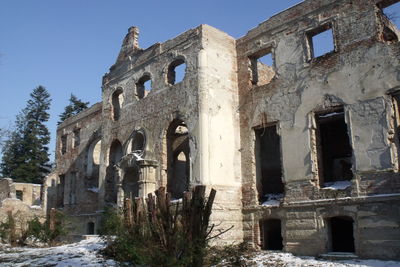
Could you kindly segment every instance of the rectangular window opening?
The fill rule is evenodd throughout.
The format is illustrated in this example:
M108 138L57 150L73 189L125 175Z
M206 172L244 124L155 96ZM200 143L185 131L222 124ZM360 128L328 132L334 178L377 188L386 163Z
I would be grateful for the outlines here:
M251 71L251 81L253 85L257 85L259 86L267 84L274 78L275 74L273 57L272 53L271 48L268 48L257 53L249 58Z
M16 190L16 198L22 201L23 201L23 191L21 190Z
M74 148L79 147L80 143L80 129L75 129L74 132L74 140L73 145L74 143Z
M330 112L319 113L315 115L317 127L317 131L318 165L320 184L321 187L332 186L335 182L342 181L348 181L353 178L352 165L352 149L346 123L345 120L343 107L341 107L328 111Z
M322 56L335 51L334 37L333 34L332 26L331 24L327 24L323 26L311 31L307 33L309 48L309 61L313 58L321 57Z
M64 205L64 199L65 181L65 176L66 175L62 174L60 175L59 176L59 183L57 189L57 207L63 207Z
M65 154L67 150L67 135L63 135L62 137L61 135L61 154Z
M76 176L76 172L72 172L70 173L70 177L69 198L69 204L71 205L76 204L76 183L77 181Z
M256 144L255 148L256 152L257 180L259 199L261 203L272 204L272 202L279 203L279 200L283 197L284 191L284 185L282 181L281 144L280 137L277 132L277 124L269 126L255 129L256 140Z

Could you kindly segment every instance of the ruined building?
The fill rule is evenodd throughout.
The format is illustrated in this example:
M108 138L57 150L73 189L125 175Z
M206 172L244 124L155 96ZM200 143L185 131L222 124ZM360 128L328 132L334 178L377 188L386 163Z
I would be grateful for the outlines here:
M14 219L17 223L17 229L21 223L22 223L37 217L41 219L45 218L45 213L41 206L42 204L42 198L43 193L42 189L42 185L38 184L26 183L16 183L10 178L2 178L0 181L0 223L4 222L8 218L9 214L12 214Z
M96 234L102 212L107 205L120 205L125 197L142 197L164 185L175 199L179 199L183 192L198 184L215 188L217 192L212 218L222 228L235 227L219 240L224 243L247 241L263 249L277 249L304 255L316 255L327 252L352 252L361 257L398 258L400 254L400 237L399 114L400 96L399 31L381 10L397 1L385 0L307 0L270 18L238 39L207 25L201 25L163 43L157 43L146 49L139 48L138 41L139 30L135 27L130 28L115 63L103 78L101 102L62 123L57 130L56 171L46 182L48 208L57 207L73 217L76 234ZM330 36L331 49L320 51L320 35ZM184 75L179 75L179 69L184 69Z

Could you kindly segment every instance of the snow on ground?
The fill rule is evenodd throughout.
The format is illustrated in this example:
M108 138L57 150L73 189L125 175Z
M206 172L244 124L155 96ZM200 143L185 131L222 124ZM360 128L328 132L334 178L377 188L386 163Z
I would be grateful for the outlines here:
M48 267L52 266L63 267L70 267L85 266L90 267L107 266L118 266L117 263L112 260L105 259L100 255L97 252L105 246L105 242L96 237L76 243L54 247L47 248L3 247L0 246L0 266L5 267L14 267L33 266Z
M120 266L115 261L105 259L100 255L97 252L105 246L105 242L98 237L94 237L77 243L48 248L40 248L2 247L0 244L0 267L26 267L24 266L34 267L38 266L43 267L57 266L60 267L77 267L81 266L90 267L98 267L102 266L109 267ZM265 251L254 253L246 262L248 266L260 267L265 266L290 267L384 267L400 267L400 261L361 260L346 260L338 261L318 260L312 257L301 257L295 256L289 253ZM224 263L217 266L229 266Z
M313 257L303 257L295 256L289 253L277 252L258 252L252 257L247 262L249 266L259 267L266 266L289 267L307 267L305 266L314 267L379 267L400 267L400 262L398 261L365 260L358 259L350 260L332 261L316 259Z

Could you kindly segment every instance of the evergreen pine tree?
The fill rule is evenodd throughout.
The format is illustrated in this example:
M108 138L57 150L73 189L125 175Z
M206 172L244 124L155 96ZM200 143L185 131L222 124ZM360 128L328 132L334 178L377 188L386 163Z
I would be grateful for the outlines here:
M3 154L2 161L0 165L3 177L10 177L14 176L14 172L21 163L22 159L21 155L22 151L22 142L23 138L21 129L25 129L25 115L23 110L17 115L15 124L12 131L8 134L8 138L6 138L3 144L2 149Z
M65 108L63 113L59 115L60 119L61 120L57 123L60 124L65 120L68 118L73 116L88 108L89 102L83 102L74 95L72 93L69 100L69 103Z
M50 171L51 166L49 160L48 146L50 139L50 135L49 131L44 123L48 121L49 117L48 111L50 107L50 95L42 85L33 90L27 103L26 107L17 117L14 131L10 134L10 138L6 141L3 150L3 155L1 164L0 164L3 176L12 178L16 181L21 182L38 183L42 183L43 179Z

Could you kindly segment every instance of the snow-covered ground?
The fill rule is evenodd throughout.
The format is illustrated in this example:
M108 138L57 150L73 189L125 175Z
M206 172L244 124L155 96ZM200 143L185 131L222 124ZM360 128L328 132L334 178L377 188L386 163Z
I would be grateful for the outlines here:
M0 246L0 267L21 267L26 266L33 267L37 266L44 267L56 266L63 267L71 267L88 266L92 267L105 266L119 266L115 261L105 259L97 252L106 245L101 239L96 237L76 243L49 248L13 248ZM254 266L305 267L309 266L316 267L400 267L400 261L361 260L329 261L325 260L317 260L311 257L297 257L289 253L275 252L256 252L247 262L248 266Z
M277 252L270 252L267 251L263 252L258 252L246 262L249 266L259 267L266 266L291 267L307 267L305 266L314 267L379 267L400 267L400 262L398 261L365 260L357 260L359 259L348 260L332 261L316 259L312 257L301 257L295 256L289 253Z
M85 266L89 267L108 266L118 266L116 262L102 258L97 252L105 246L105 243L100 238L96 237L76 243L48 248L26 248L16 247L12 248L8 247L0 247L0 267L23 267L27 266L32 267L36 266L45 267L55 266L62 267L70 267Z

